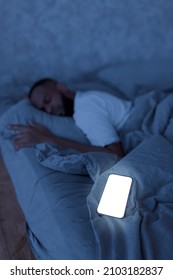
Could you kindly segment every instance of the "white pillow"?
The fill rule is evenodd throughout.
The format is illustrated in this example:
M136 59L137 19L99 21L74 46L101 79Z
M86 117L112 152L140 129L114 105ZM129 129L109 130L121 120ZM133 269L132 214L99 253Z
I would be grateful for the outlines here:
M77 141L83 143L88 143L87 139L81 130L76 126L74 120L72 119L74 118L51 115L47 113L37 109L38 108L33 107L28 99L19 102L13 106L7 111L4 113L0 119L0 135L6 138L10 137L15 134L16 134L16 131L10 130L7 127L7 125L12 124L27 124L29 120L33 120L45 126L53 133L61 137L63 137Z
M17 102L17 100L11 97L2 97L1 95L0 100L0 116L1 116L12 106Z

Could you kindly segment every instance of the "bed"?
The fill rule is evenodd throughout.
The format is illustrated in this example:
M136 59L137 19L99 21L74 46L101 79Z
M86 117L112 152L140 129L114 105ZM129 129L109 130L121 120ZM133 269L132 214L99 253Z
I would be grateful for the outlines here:
M27 237L33 253L36 259L55 259L59 260L68 259L74 260L121 259L125 260L130 259L173 259L173 241L172 237L173 227L173 100L173 90L152 89L141 87L135 94L133 111L129 120L119 133L126 153L125 157L121 159L116 156L105 153L87 153L81 154L69 149L63 149L43 143L30 148L24 148L17 152L14 149L11 140L16 131L8 130L7 125L11 123L20 123L27 124L28 120L32 119L46 126L56 134L83 143L89 143L82 131L76 127L72 118L52 116L33 107L28 100L19 101L5 111L0 120L0 139L1 151L3 159L12 181L18 202L23 212L26 222ZM97 209L107 178L112 173L133 177L132 186L124 218L120 219L98 214ZM122 94L120 89L108 87L107 90L117 95ZM82 84L84 89L91 88L92 84ZM127 93L124 98L128 97Z
M21 260L26 259L28 260L35 259L27 240L26 231L26 225L24 216L20 207L16 199L15 193L11 179L8 173L7 169L4 164L1 153L0 154L0 246L0 260ZM0 116L6 111L13 105L18 101L13 97L5 98L0 98Z

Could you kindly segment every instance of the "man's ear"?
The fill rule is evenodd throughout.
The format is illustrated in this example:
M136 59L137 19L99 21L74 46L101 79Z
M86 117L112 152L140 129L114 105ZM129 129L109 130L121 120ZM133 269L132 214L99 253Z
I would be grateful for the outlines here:
M68 98L72 100L74 99L75 93L73 91L69 90L69 88L62 83L57 82L56 85L56 89L62 94Z
M62 93L66 93L68 89L67 88L63 83L61 83L57 82L56 85L56 89Z

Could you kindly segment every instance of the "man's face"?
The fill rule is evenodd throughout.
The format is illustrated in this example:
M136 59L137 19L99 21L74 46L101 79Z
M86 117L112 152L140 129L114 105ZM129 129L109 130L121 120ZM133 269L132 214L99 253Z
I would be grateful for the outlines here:
M50 114L56 114L54 115L64 116L65 114L64 104L63 100L63 96L61 92L56 88L56 85L49 83L47 85L41 86L36 87L32 93L31 98L31 103L36 107L41 110L43 110Z

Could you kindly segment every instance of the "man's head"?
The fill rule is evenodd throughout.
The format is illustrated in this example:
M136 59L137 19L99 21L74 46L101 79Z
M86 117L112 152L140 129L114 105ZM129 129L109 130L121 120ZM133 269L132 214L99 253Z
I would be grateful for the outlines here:
M43 110L50 114L53 114L63 116L71 116L73 113L73 102L72 97L68 95L69 91L67 87L60 83L54 80L49 78L45 78L45 79L40 80L34 84L30 90L29 95L31 102L34 106L41 110Z

